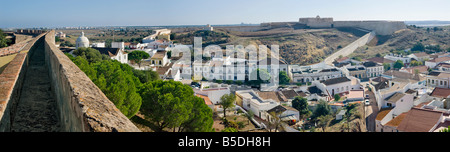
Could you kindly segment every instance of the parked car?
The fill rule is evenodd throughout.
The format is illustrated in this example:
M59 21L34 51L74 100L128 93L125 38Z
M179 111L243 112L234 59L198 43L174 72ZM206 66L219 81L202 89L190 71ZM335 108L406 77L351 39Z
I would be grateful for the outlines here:
M365 100L365 105L368 106L370 105L370 100L368 99Z
M366 94L365 97L367 99L369 99L369 94Z

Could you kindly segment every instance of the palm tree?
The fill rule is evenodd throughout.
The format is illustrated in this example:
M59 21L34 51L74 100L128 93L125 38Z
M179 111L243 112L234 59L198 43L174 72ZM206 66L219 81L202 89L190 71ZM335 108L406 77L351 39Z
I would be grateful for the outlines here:
M333 116L331 115L325 115L318 117L317 120L320 127L322 127L323 132L326 132L326 129L329 125L331 121L332 119L333 121Z
M273 111L272 112L271 111L267 117L269 118L269 115L273 118L269 119L268 118L269 126L271 126L275 127L275 132L277 132L279 127L281 124L281 120L279 116L282 113L277 113ZM271 131L271 130L272 129L268 130Z

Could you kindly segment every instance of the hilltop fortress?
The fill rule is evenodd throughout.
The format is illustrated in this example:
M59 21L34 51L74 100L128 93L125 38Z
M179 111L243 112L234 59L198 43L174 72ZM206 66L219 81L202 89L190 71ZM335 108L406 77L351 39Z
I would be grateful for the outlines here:
M260 26L246 27L235 28L230 30L244 31L246 32L262 30L266 30L275 28L288 27L296 29L300 29L313 28L317 29L324 28L356 28L376 32L377 35L388 35L392 34L396 31L403 29L406 29L406 24L402 21L384 21L380 20L380 21L375 20L371 21L334 21L332 17L326 18L322 18L319 16L315 17L305 18L299 18L299 22L277 22L261 23Z

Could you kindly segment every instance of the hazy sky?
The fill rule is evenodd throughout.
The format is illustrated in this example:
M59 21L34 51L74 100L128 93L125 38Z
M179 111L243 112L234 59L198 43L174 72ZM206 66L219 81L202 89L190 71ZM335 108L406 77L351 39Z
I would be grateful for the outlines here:
M301 17L314 17L319 14L322 17L332 17L336 20L398 20L402 21L409 20L445 20L450 21L450 0L312 0L308 1L304 0L221 0L108 0L0 0L0 28L15 27L42 27L83 26L126 26L179 25L227 24L256 23L282 21L297 21Z

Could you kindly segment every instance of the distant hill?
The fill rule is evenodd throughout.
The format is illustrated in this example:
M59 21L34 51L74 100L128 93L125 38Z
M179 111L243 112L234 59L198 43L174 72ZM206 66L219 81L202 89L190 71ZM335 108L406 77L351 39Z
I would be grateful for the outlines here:
M350 57L359 57L363 59L374 57L378 54L384 55L390 53L395 53L402 52L398 50L404 50L411 49L415 44L420 43L426 46L429 45L435 46L439 46L441 50L447 51L450 47L450 30L445 27L429 28L431 27L415 27L409 26L408 29L400 30L391 35L385 36L376 36L369 45L364 46L357 49ZM433 29L437 29L436 31Z
M445 21L433 20L430 20L426 21L405 21L405 24L409 25L424 26L446 26L450 25L450 21Z

